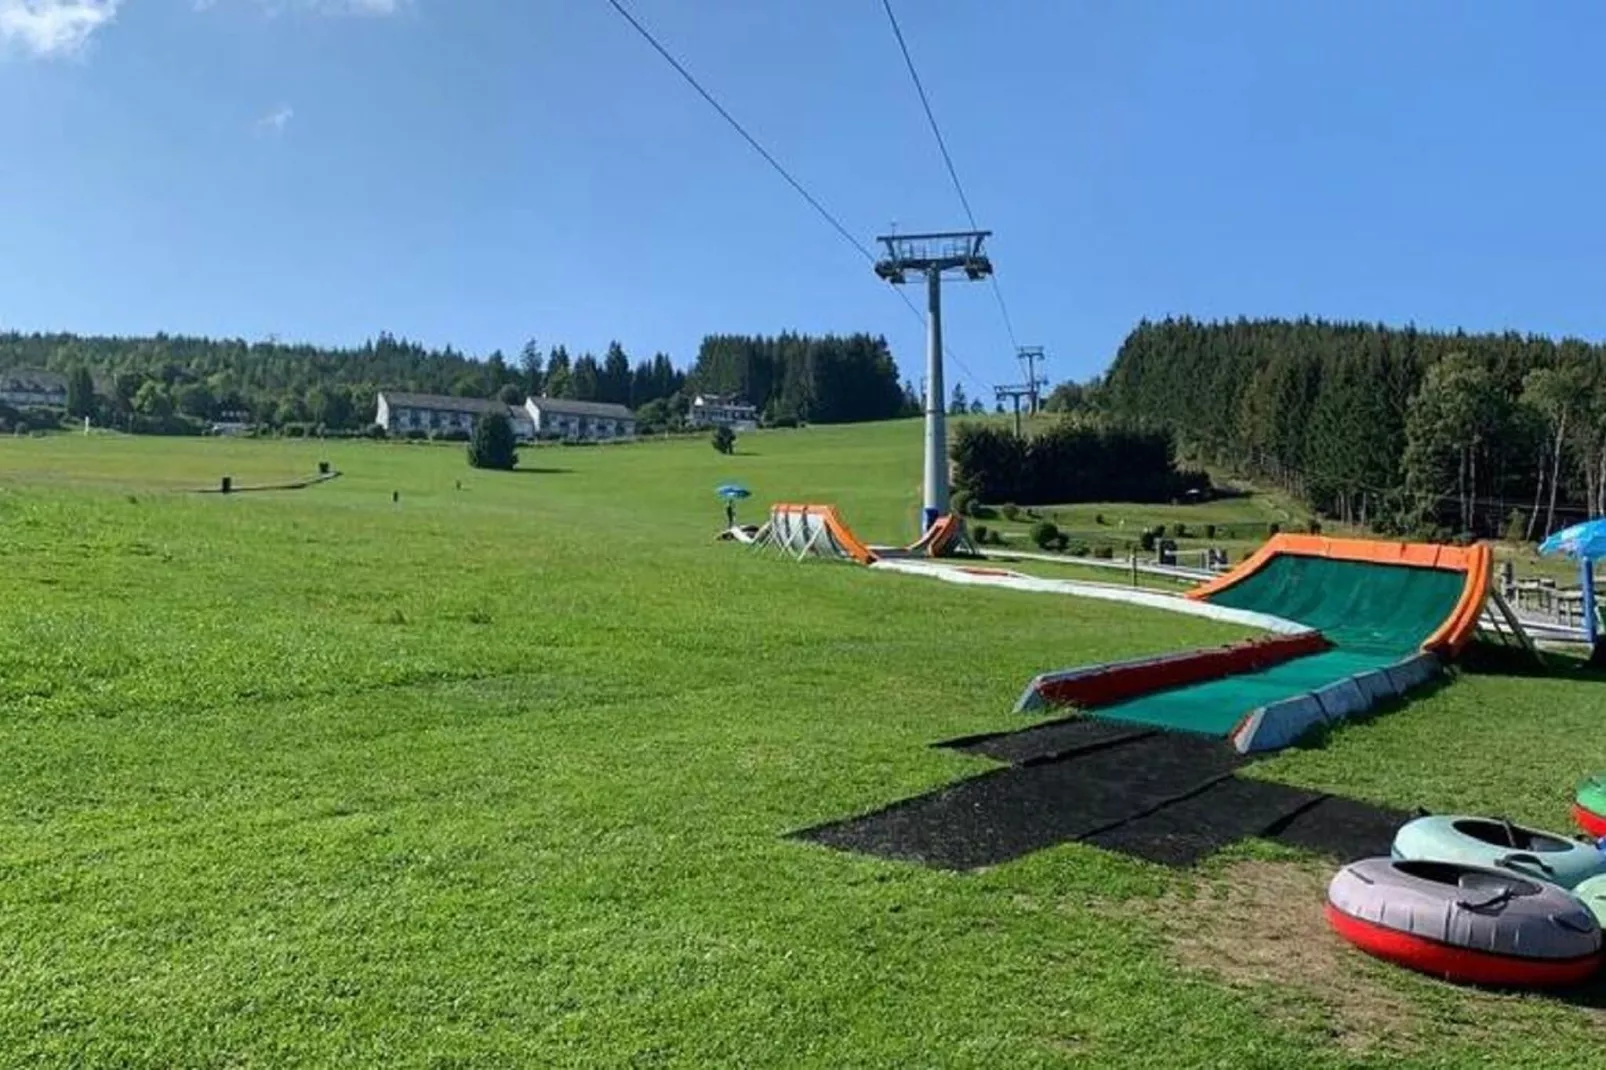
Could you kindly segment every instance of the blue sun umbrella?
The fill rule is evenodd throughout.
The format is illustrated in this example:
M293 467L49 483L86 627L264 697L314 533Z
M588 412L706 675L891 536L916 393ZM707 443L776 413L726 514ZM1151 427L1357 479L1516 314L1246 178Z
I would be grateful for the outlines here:
M1594 591L1594 561L1606 557L1606 519L1596 519L1577 524L1556 533L1545 540L1538 549L1542 555L1561 555L1578 560L1580 564L1585 629L1591 643L1595 643L1597 619Z
M733 501L750 497L751 493L748 489L738 484L731 483L722 485L716 488L716 493L722 500Z
M1546 555L1559 554L1576 559L1592 561L1606 558L1606 519L1596 519L1574 525L1552 535L1541 544L1539 552Z

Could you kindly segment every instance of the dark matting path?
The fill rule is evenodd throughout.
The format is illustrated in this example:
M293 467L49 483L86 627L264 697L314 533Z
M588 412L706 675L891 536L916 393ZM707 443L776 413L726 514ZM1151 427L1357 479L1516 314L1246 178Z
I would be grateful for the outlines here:
M1011 764L859 817L800 831L795 836L843 849L960 870L998 864L1059 843L1082 842L1164 864L1186 866L1244 838L1265 837L1344 860L1388 852L1395 831L1410 815L1344 798L1236 776L1247 760L1222 739L1100 720L1071 718L1016 731L952 740L940 745L990 757Z

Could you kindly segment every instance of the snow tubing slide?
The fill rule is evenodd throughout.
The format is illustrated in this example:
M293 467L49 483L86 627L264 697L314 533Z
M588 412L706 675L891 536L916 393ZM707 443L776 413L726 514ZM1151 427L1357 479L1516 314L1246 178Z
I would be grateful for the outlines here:
M781 504L772 505L768 533L762 544L776 546L799 558L810 555L843 558L867 565L877 560L875 554L850 531L833 505Z
M1347 865L1333 879L1328 889L1327 920L1339 935L1371 955L1450 981L1482 985L1554 987L1580 983L1595 973L1602 964L1602 931L1598 921L1582 902L1559 888L1517 874L1452 862L1374 858Z
M1497 819L1459 815L1422 817L1407 823L1398 831L1392 847L1394 858L1408 860L1438 860L1486 868L1506 870L1569 889L1606 871L1606 856L1593 845Z
M1606 774L1594 774L1584 780L1577 788L1573 810L1573 817L1579 828L1597 839L1606 838Z
M1250 753L1288 747L1313 728L1355 716L1390 698L1401 697L1441 673L1443 663L1472 637L1482 612L1491 576L1491 554L1484 545L1465 548L1286 535L1275 537L1232 572L1187 593L1186 601L1218 611L1276 617L1317 636L1308 646L1267 644L1274 656L1261 660L1253 651L1227 658L1216 652L1194 652L1169 658L1070 669L1037 677L1019 706L1031 710L1054 700L1056 692L1075 704L1096 707L1098 717L1231 738L1239 752ZM1078 692L1109 676L1119 691L1079 702ZM1198 667L1196 674L1178 667L1178 661Z
M809 555L844 558L866 565L874 564L882 554L939 557L952 552L963 534L963 519L957 514L948 514L941 517L914 543L907 547L887 548L871 547L856 537L833 505L779 503L772 506L767 530L760 541L764 544L778 546L800 558Z
M1318 724L1330 724L1365 712L1389 697L1400 697L1436 676L1475 634L1492 582L1492 553L1486 545L1459 547L1283 534L1275 537L1233 571L1187 593L1187 598L1280 614L1319 629L1332 641L1336 651L1286 675L1292 693L1251 708L1229 733L1241 753L1286 747Z

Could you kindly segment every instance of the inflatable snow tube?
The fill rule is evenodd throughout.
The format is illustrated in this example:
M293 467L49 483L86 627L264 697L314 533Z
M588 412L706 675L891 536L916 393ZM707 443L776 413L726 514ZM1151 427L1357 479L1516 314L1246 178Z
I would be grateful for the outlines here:
M1452 862L1374 858L1347 865L1331 880L1326 915L1335 932L1367 954L1452 982L1498 986L1555 987L1580 983L1594 974L1602 964L1602 930L1594 915L1576 898L1562 889L1509 871L1480 868Z
M1573 818L1581 830L1598 839L1606 837L1606 774L1594 774L1582 781L1576 790L1573 811Z
M1582 882L1573 889L1573 895L1578 898L1602 925L1606 928L1606 875L1601 875Z
M1606 871L1606 856L1593 845L1572 840L1557 834L1530 829L1498 819L1469 816L1431 816L1412 820L1399 830L1393 844L1393 856L1398 859L1454 862L1472 866L1507 870L1570 889L1582 881Z

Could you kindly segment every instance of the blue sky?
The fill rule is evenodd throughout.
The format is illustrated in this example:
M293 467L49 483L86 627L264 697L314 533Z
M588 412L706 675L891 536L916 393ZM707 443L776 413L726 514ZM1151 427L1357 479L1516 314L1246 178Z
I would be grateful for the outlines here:
M871 331L887 334L907 374L918 376L924 328L851 250L600 0L0 0L0 327L130 333L158 331L355 344L381 329L482 355L530 337L599 351L615 337L636 357L661 349L686 363L704 332ZM1128 329L1143 316L1310 315L1606 337L1604 82L1595 74L1606 6L1580 2L1234 0L893 0L980 223L996 232L992 250L1020 342L1046 346L1054 379L1101 371ZM964 224L878 0L628 0L632 11L858 236ZM946 330L967 390L1019 375L989 287L955 283L946 291Z

